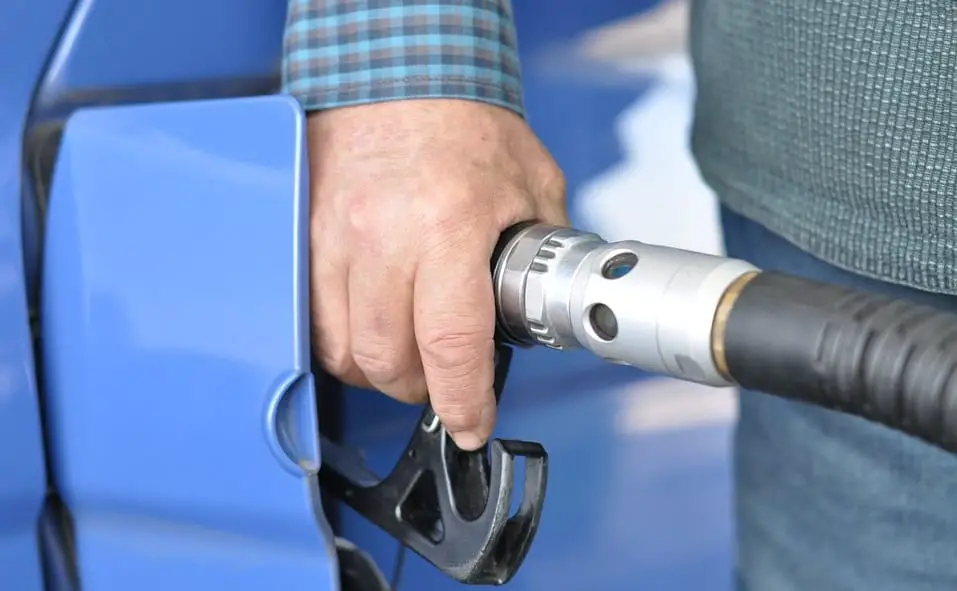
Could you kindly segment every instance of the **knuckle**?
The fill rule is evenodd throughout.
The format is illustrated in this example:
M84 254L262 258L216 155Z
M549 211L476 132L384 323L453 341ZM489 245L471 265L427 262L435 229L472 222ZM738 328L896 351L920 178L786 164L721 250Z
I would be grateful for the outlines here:
M353 359L357 367L367 376L369 380L377 384L389 384L398 381L404 374L404 365L401 354L391 347L383 347L374 351L358 350L353 352Z
M421 367L416 368L410 361L407 355L386 346L374 352L353 352L353 361L358 369L365 377L372 386L384 394L398 401L410 404L419 404L427 401L428 397L424 374Z
M408 387L394 394L386 392L388 394L392 397L402 402L409 404L423 404L428 401L428 392L423 388L421 389Z
M345 224L351 234L362 235L368 231L368 227L370 223L368 211L363 206L353 204L347 210L345 216Z
M554 202L564 202L566 197L567 187L567 180L562 170L555 164L549 166L543 177L541 195L547 200Z
M320 346L317 351L316 357L321 367L333 376L342 379L350 372L352 365L350 356L347 351L341 350L334 350L327 347Z
M380 235L377 231L381 209L375 206L375 200L369 195L360 193L352 196L349 201L344 214L344 222L350 233L360 236L373 235Z
M418 374L405 375L402 378L386 384L372 384L383 393L392 398L401 402L409 404L421 404L428 401L428 394L425 384L424 376L419 371Z
M483 335L480 331L473 330L439 332L422 340L420 347L424 356L428 358L430 364L443 371L450 378L466 377L479 369L480 365L480 357L487 349L491 351L492 339Z

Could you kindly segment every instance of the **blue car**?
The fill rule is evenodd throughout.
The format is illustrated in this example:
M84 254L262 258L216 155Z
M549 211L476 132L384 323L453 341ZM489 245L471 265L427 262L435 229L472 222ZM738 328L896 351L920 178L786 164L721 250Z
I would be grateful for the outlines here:
M293 99L278 94L285 5L281 0L6 0L0 4L0 461L0 591L254 590L355 591L355 569L372 572L389 591L453 590L463 585L324 489L318 481L331 446L383 476L395 467L423 411L370 392L343 388L313 368L309 348L307 274L308 187L303 114ZM502 395L498 437L540 442L549 454L549 488L536 538L508 589L730 590L732 573L728 433L735 414L732 395L608 365L587 353L516 351ZM693 88L679 47L621 48L615 32L678 9L643 0L551 0L545 12L534 2L515 2L530 121L567 173L573 220L612 238L638 238L701 250L718 249L712 202L690 171L682 140ZM639 187L677 181L690 201L652 204L630 201ZM699 211L692 225L671 219Z

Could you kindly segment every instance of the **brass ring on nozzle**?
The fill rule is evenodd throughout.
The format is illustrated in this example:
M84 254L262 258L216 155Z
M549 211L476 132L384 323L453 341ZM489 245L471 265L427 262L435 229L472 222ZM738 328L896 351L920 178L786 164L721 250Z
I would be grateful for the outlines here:
M721 375L730 381L735 382L730 374L726 356L725 341L725 333L728 321L732 310L738 297L746 285L760 273L756 271L743 274L730 285L726 290L716 309L712 325L711 342L712 355L715 366Z

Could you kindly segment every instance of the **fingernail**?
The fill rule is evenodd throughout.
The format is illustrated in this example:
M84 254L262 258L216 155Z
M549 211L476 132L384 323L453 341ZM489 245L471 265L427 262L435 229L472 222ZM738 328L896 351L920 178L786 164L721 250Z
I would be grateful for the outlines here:
M485 443L478 435L473 432L459 432L459 433L450 434L456 444L462 449L466 451L473 451L481 447Z

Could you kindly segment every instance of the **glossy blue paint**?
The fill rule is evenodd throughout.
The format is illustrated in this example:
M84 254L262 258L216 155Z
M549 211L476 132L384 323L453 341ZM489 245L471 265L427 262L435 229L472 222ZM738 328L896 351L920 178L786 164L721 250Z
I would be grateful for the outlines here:
M24 127L32 95L42 73L47 57L69 8L69 0L4 0L0 5L0 54L3 65L0 69L0 451L0 588L27 591L41 591L43 584L37 525L47 485L28 311L24 243L31 243L22 228L24 185L22 154Z
M34 106L36 118L62 117L81 105L191 99L258 94L278 89L286 0L166 0L159 2L120 0L77 0L77 7L45 75Z
M73 115L66 128L54 177L47 223L42 302L45 398L49 413L47 439L57 486L73 516L77 562L84 589L96 591L195 589L267 589L336 591L338 577L331 532L320 510L315 474L319 465L317 413L309 364L307 266L308 183L304 157L304 117L292 99L275 96L83 110Z

